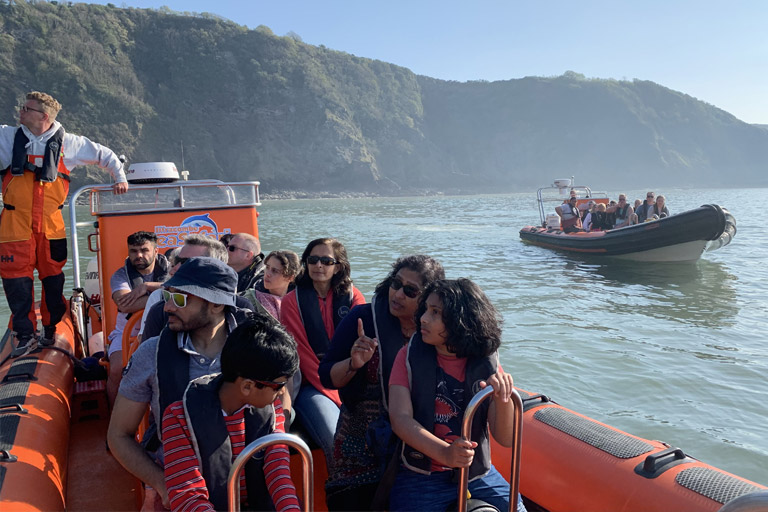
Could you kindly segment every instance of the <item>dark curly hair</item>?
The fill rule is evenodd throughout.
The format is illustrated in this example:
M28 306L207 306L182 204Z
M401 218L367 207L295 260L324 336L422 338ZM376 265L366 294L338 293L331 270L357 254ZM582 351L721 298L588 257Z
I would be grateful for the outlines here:
M297 286L308 287L314 286L307 270L307 259L315 246L323 244L331 247L334 254L334 258L341 267L339 271L333 275L331 282L331 287L336 295L346 295L352 290L351 269L346 250L343 244L335 238L320 238L312 241L308 244L301 257L301 261L302 269L296 279Z
M298 371L299 359L296 343L291 335L287 333L281 325L269 318L257 315L238 325L228 336L221 353L221 369L223 381L233 382L239 377L258 380L274 380L283 376L289 378Z
M415 272L419 274L421 278L421 285L422 289L428 284L441 279L445 279L445 273L441 264L432 257L424 255L409 255L400 257L392 264L392 270L386 278L376 286L374 294L378 296L385 297L392 281L398 272L404 268Z
M483 291L471 280L464 278L454 280L438 280L428 285L421 295L418 309L415 315L416 324L420 327L420 319L426 310L427 299L432 294L438 295L442 303L442 320L447 331L446 348L459 357L486 357L497 351L501 344L501 330L502 318Z
M272 251L263 260L265 264L270 258L275 258L282 264L283 268L282 275L293 280L297 275L301 269L301 265L297 254L292 251L284 250L279 251Z

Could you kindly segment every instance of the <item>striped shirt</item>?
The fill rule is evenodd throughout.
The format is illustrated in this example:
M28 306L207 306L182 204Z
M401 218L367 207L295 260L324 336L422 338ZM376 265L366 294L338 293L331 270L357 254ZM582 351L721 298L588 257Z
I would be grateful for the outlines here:
M194 512L215 510L213 505L209 500L209 495L196 454L192 446L182 401L177 401L168 406L162 420L162 434L165 457L165 479L172 511ZM291 478L289 463L289 451L286 445L272 445L265 450L264 470L267 487L277 511L300 510L295 488ZM227 415L222 411L232 446L232 461L240 454L245 446L245 406L231 415ZM278 397L273 404L275 411L275 432L284 432L284 416L281 402ZM242 504L247 503L247 493L245 481L245 470L240 473L240 495Z

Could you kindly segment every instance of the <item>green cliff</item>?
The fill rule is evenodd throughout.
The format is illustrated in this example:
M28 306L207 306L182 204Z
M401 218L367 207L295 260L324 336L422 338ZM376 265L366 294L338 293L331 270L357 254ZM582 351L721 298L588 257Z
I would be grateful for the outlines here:
M406 194L428 191L455 192L515 191L548 184L553 178L574 176L599 188L684 185L713 186L767 186L768 130L741 122L730 114L689 96L651 82L589 79L570 71L559 77L534 77L498 82L449 82L416 75L406 68L302 43L298 38L275 36L266 26L252 30L212 15L94 5L0 0L0 123L15 124L14 110L27 90L49 91L65 106L59 118L67 130L88 136L137 161L174 160L180 167L183 144L185 165L193 177L261 181L263 193L334 193ZM104 179L97 169L76 173L75 185Z

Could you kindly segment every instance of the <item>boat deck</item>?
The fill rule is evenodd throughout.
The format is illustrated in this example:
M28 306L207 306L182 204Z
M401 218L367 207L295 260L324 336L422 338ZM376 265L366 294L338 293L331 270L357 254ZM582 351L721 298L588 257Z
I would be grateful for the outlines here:
M83 511L132 511L139 510L141 506L140 482L127 472L107 450L105 442L109 419L109 415L96 417L90 415L79 420L73 420L71 426L68 477L67 482L67 509L72 512Z

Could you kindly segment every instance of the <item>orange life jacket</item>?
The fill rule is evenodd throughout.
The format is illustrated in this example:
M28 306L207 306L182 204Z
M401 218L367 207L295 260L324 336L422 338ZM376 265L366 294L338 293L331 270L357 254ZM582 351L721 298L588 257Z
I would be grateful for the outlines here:
M20 127L14 142L12 165L2 171L2 193L4 208L0 217L0 243L29 240L33 233L44 233L47 239L62 239L66 237L65 225L61 211L68 195L70 170L65 167L63 145L64 132L62 128L47 142L45 155L26 155L25 144L27 140ZM26 163L22 166L14 164L23 160L26 156Z

